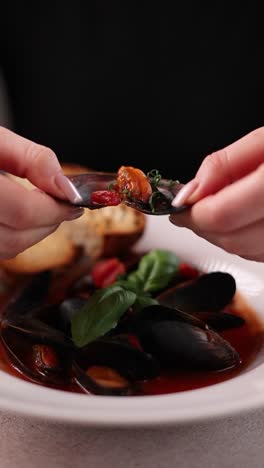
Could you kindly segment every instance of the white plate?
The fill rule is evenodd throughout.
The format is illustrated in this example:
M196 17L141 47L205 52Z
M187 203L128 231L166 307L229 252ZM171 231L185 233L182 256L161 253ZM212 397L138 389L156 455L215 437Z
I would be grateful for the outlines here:
M20 380L0 371L0 408L36 417L42 417L54 421L83 424L89 426L156 426L163 424L176 424L245 412L254 408L264 406L264 350L251 367L242 374L230 380L201 389L160 396L130 397L108 397L80 395L46 388ZM150 217L145 235L137 246L141 249L163 248L175 251L179 256L188 261L207 271L213 271L218 270L230 272L235 277L239 289L259 314L264 323L264 265L246 261L238 257L228 254L213 246L184 229L176 228L169 223L167 217Z

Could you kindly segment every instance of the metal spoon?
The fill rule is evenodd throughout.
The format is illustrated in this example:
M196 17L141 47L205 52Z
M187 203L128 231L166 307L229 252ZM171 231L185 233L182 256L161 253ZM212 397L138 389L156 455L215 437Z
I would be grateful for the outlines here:
M150 215L166 215L176 213L183 211L185 207L178 208L171 206L171 202L184 185L176 181L172 181L162 178L156 187L158 191L158 197L157 195L153 198L152 203L146 203L126 197L121 202L143 213ZM104 208L107 205L103 205L92 203L91 196L93 192L108 190L111 183L115 182L117 175L113 173L91 172L72 176L68 176L69 179L74 186L81 198L81 201L76 201L75 205L92 209Z

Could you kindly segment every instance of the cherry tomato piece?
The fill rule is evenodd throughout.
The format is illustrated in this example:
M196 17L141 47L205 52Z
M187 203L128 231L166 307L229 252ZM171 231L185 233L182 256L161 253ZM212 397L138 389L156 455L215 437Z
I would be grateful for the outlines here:
M91 194L91 203L95 205L114 206L118 205L121 203L121 199L118 193L114 191L110 191L104 190L106 191L96 191Z
M108 286L112 284L116 281L119 276L125 273L125 267L123 263L116 258L108 258L110 259L102 260L95 264L91 271L91 276L96 287L99 288L103 288Z
M179 272L181 276L187 279L193 279L198 277L199 276L199 272L196 268L191 265L187 263L181 263L179 268Z

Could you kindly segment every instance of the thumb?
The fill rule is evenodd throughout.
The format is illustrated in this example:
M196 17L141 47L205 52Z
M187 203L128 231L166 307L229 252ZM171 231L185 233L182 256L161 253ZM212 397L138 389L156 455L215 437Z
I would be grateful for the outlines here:
M72 183L63 175L61 167L55 153L50 149L35 143L20 136L0 126L0 169L20 177L29 179L36 187L58 198L66 199L73 203L77 203L81 198Z
M260 164L264 163L264 127L253 131L230 145L206 157L202 163L194 179L184 186L172 203L173 206L178 207L187 204L192 204L209 195L216 193L224 187L243 177L256 169Z

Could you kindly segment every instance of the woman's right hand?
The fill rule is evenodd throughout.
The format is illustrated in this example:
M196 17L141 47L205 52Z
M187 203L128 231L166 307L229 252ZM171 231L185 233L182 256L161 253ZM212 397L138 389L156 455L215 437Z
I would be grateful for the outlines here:
M78 201L78 195L70 182L63 174L61 167L55 154L52 150L24 138L0 126L0 170L28 179L37 189L30 191L10 178L0 173L0 259L11 258L44 238L57 229L61 222L77 218L82 215L83 209L75 207L63 202L67 201L74 202ZM63 200L58 202L55 198Z

